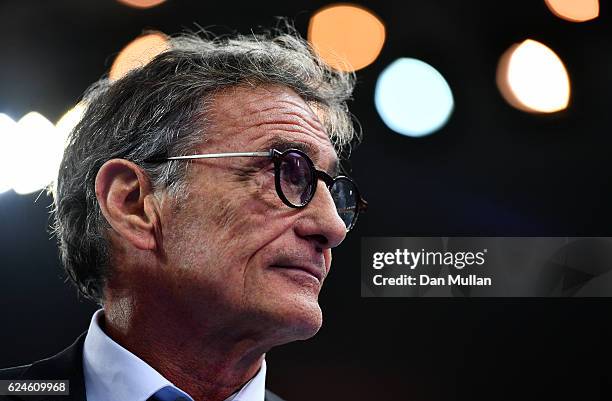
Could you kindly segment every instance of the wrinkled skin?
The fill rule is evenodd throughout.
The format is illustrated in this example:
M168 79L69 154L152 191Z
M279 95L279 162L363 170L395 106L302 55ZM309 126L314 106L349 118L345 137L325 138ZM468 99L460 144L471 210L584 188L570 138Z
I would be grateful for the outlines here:
M282 203L275 191L273 165L268 158L235 157L193 160L187 174L188 196L179 202L168 196L154 196L145 174L130 162L112 160L102 167L97 177L96 190L103 214L110 223L115 273L107 285L105 306L106 332L120 344L144 360L196 399L223 400L250 379L259 369L265 352L273 346L313 336L322 325L322 313L317 301L321 286L331 267L331 249L342 242L346 234L345 226L337 214L330 194L323 182L319 181L316 194L308 207L293 210ZM336 176L337 155L316 113L291 89L278 86L233 87L215 96L207 136L196 153L246 152L296 146L305 149L318 168Z

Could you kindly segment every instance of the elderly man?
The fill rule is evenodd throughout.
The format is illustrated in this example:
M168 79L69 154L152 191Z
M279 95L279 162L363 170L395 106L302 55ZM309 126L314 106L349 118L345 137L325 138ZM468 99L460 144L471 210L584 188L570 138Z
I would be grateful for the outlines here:
M2 379L70 379L70 396L57 396L63 400L114 401L177 400L279 400L265 388L265 353L274 346L314 336L323 322L317 297L331 266L331 249L341 243L365 206L352 179L341 175L339 157L355 138L346 103L353 89L353 76L328 69L313 53L306 42L294 35L280 34L276 36L237 37L209 40L188 36L172 39L170 49L116 82L101 81L86 95L87 111L72 133L59 172L55 196L56 230L65 269L80 291L104 307L94 314L88 331L63 353L30 365L2 371Z

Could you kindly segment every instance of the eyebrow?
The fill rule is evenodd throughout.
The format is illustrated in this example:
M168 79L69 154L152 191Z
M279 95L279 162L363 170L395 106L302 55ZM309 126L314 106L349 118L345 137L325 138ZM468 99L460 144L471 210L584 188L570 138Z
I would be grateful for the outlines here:
M312 159L316 166L320 162L319 153L320 153L316 147L310 144L299 142L294 142L281 137L274 137L265 143L265 150L276 149L282 152L289 149L297 149L307 154ZM330 176L335 177L339 174L340 166L339 158L334 157L332 164L327 172Z

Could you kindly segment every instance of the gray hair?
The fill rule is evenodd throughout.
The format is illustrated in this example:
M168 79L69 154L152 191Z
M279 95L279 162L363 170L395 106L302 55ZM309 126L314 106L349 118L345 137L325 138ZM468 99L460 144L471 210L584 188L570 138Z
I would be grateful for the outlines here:
M354 85L354 74L335 71L326 66L316 55L307 42L290 29L288 33L270 33L247 36L217 37L205 38L187 33L171 39L169 48L143 67L134 70L114 83L104 78L92 86L83 98L87 108L81 120L70 133L54 190L54 230L58 240L61 258L66 272L81 294L100 304L104 302L103 289L112 272L110 264L111 251L107 235L110 226L102 214L95 193L95 178L100 167L111 158L123 158L138 164L148 175L156 192L165 191L176 197L181 192L187 164L174 163L148 164L146 159L188 154L201 142L211 98L217 91L236 85L254 85L277 84L292 88L307 102L323 111L322 122L339 154L348 155L352 144L358 142L360 136L353 127L353 120L346 103L351 97Z

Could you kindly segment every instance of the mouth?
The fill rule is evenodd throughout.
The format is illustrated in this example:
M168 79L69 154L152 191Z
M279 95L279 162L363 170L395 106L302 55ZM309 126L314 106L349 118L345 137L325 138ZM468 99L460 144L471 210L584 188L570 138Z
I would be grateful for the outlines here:
M307 274L312 277L316 279L320 284L323 279L323 275L321 271L317 268L313 266L307 266L285 265L273 265L270 267L274 268L287 269L285 270L297 272L301 274Z

